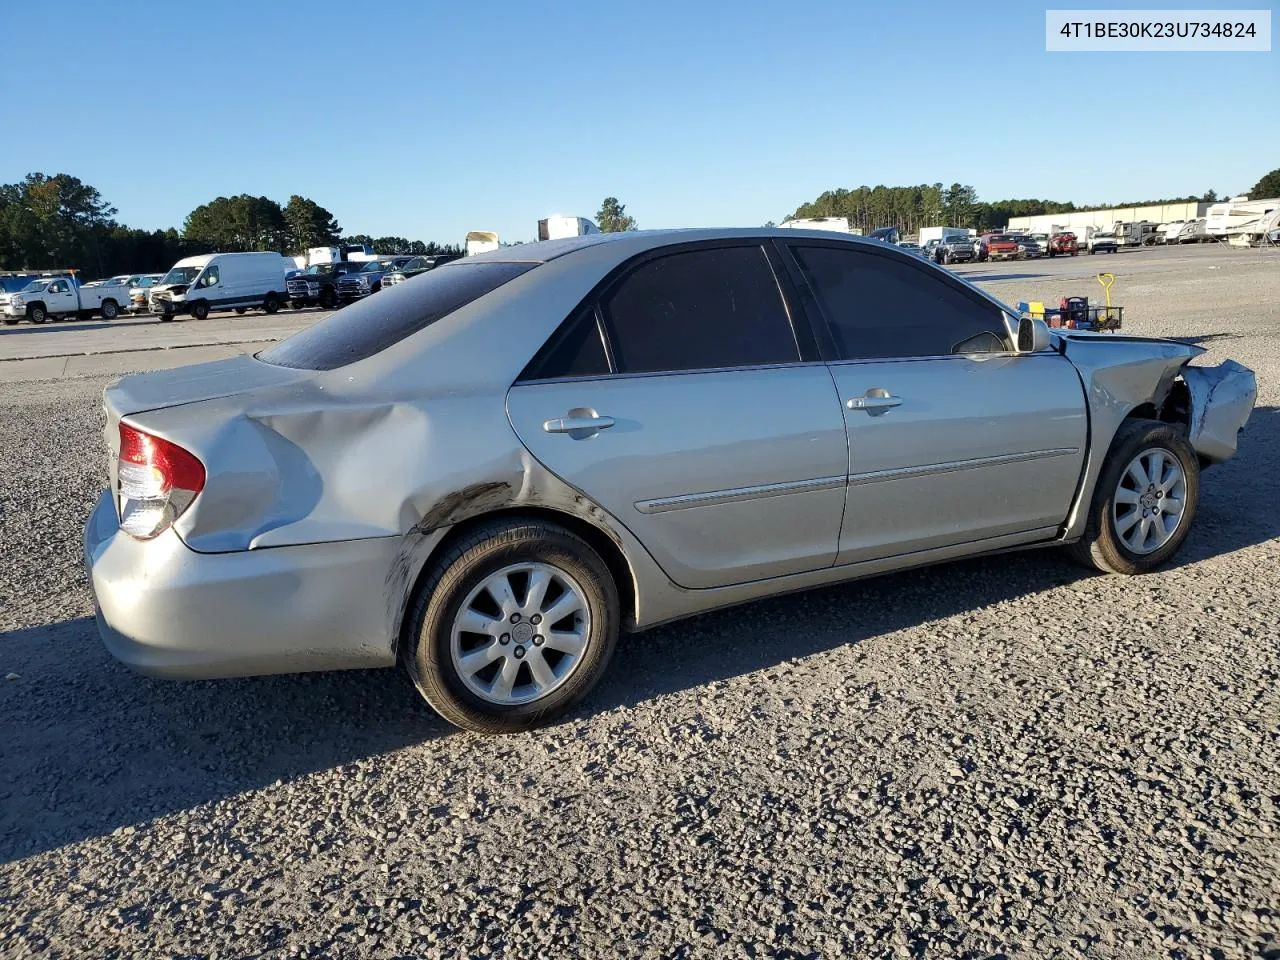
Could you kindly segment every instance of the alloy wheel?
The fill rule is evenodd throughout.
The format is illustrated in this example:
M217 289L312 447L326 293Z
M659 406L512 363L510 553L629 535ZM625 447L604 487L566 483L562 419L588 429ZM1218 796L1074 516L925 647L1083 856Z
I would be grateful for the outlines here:
M569 574L553 565L538 561L509 565L489 575L468 593L455 618L451 629L450 648L453 665L468 690L490 704L506 707L540 700L565 683L583 661L590 635L591 619L585 591Z
M1146 555L1159 549L1171 540L1181 524L1186 500L1186 478L1180 462L1173 454L1161 447L1141 451L1129 464L1122 475L1113 497L1112 522L1117 536L1133 554Z

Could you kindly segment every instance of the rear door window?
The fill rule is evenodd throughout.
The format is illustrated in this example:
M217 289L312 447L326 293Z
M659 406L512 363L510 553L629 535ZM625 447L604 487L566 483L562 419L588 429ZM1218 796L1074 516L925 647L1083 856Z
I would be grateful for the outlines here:
M995 304L950 283L933 268L893 256L853 249L798 245L791 248L819 304L834 342L839 360L933 357L957 354L1004 352L1010 349L1002 311Z
M632 373L712 369L796 362L801 358L778 284L763 248L757 244L682 251L645 261L628 273L601 301L602 312L618 373Z
M375 296L368 297L340 310L303 331L258 354L258 359L282 366L307 369L330 370L368 358L536 267L536 263L459 262L427 273L413 283L388 286Z

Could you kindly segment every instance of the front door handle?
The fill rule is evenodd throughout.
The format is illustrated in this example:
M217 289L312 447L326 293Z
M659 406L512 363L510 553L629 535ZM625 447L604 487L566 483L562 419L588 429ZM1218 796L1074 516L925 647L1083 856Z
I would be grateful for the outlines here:
M611 417L599 415L593 408L573 408L564 417L549 419L544 422L543 428L546 433L568 434L575 439L581 439L595 435L598 431L613 427L616 421Z
M903 402L902 398L888 394L885 390L872 390L863 396L851 398L847 402L847 407L852 410L879 410L898 406Z

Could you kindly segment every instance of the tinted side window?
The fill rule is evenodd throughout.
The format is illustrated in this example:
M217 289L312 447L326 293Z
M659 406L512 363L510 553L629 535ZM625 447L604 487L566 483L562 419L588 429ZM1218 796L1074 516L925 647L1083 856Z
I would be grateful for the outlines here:
M763 249L758 246L741 246L679 252L642 263L623 278L601 304L619 372L654 372L795 362L800 356L777 284Z
M1004 352L1010 348L1001 311L995 306L952 287L926 267L864 251L802 246L792 249L827 318L840 359L861 359L938 356L962 353Z
M283 366L307 369L329 370L370 357L537 266L533 263L482 262L472 263L459 262L443 269L433 270L413 282L388 286L379 293L350 305L257 355L263 361Z
M521 375L521 380L531 380L604 375L609 373L608 361L593 308L588 307L583 309L543 347Z

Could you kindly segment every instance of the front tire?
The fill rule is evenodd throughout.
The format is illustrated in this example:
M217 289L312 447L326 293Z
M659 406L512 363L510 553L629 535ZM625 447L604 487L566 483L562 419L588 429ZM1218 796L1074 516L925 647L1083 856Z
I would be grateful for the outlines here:
M418 691L441 716L454 725L480 733L525 731L558 717L587 695L603 674L616 646L620 620L618 590L605 562L587 542L559 526L538 519L489 522L473 530L437 560L427 574L408 618L410 645L405 652L406 665Z
M338 305L338 298L335 290L331 287L326 286L321 289L319 296L319 305L322 309L329 310L335 309Z
M198 301L190 307L191 316L197 320L202 321L208 317L209 311L209 307L206 301Z
M34 305L27 308L27 317L30 322L34 324L44 324L48 319L48 313L44 307L39 305Z
M1198 498L1199 464L1196 454L1179 427L1152 420L1127 420L1117 433L1097 481L1084 537L1070 548L1075 560L1104 572L1131 575L1145 573L1167 562L1184 542L1194 518Z

